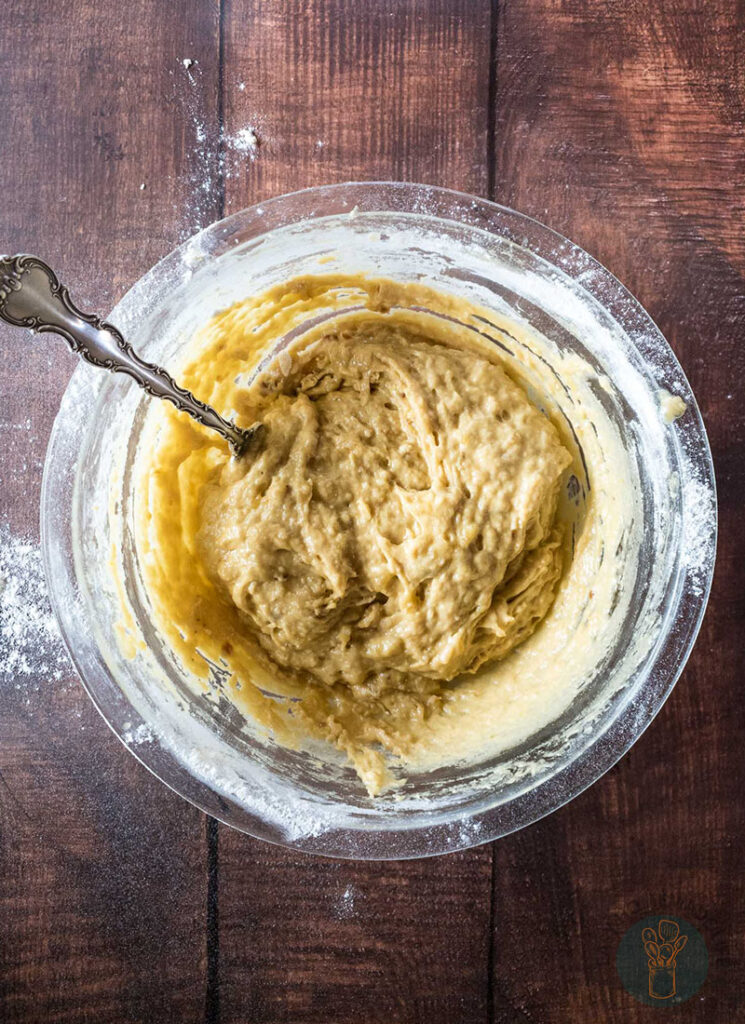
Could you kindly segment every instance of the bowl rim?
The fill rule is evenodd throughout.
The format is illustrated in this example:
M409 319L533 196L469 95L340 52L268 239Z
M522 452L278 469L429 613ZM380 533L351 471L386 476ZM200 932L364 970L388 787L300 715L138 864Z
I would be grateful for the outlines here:
M653 319L617 277L580 247L536 219L486 199L437 186L389 181L354 181L302 189L253 204L205 227L168 253L127 290L109 315L112 321L155 278L180 265L192 247L224 238L237 225L260 221L289 200L302 200L308 208L289 224L315 218L313 201L345 196L348 210L364 204L364 212L396 212L441 217L432 207L447 207L448 215L441 218L494 232L498 223L499 234L550 263L609 310L608 295L595 296L601 282L613 299L612 308L624 309L622 326L637 349L637 338L653 337L657 362L662 356L667 375L682 383L688 410L685 421L688 455L695 454L700 483L709 491L713 505L712 536L694 588L688 572L683 577L680 598L688 597L683 635L664 635L650 663L654 668L671 655L658 674L656 690L641 708L625 701L612 721L555 774L500 804L463 816L456 825L444 823L365 831L364 849L355 848L356 829L345 829L293 840L279 838L254 814L219 793L161 746L136 744L121 723L113 721L111 698L90 685L72 639L72 608L77 587L72 560L61 562L61 552L72 530L71 516L47 514L60 500L60 490L71 492L78 455L66 466L61 465L60 452L66 450L63 435L67 427L63 414L83 379L87 385L88 368L79 364L65 392L50 435L42 480L41 505L41 548L51 604L72 663L95 707L120 741L153 775L195 806L224 823L268 842L327 856L352 859L408 859L456 851L485 843L532 824L571 801L614 766L651 724L678 681L700 630L711 588L716 554L716 484L710 447L700 410L680 364ZM62 563L62 586L56 588ZM109 679L124 700L116 680Z

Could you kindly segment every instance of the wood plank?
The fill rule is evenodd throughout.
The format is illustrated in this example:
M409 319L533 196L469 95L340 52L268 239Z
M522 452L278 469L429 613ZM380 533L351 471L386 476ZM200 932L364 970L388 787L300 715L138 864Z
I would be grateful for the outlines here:
M741 682L745 621L739 568L743 561L742 503L745 493L741 440L745 433L745 358L742 341L745 324L745 234L743 230L745 96L741 72L742 8L723 0L597 4L587 0L513 0L503 5L498 28L495 198L544 221L590 250L634 291L662 328L689 376L706 420L718 470L721 518L719 566L711 603L695 652L668 704L632 752L596 786L553 817L495 846L494 1022L646 1022L650 1013L623 991L613 966L618 942L628 926L649 913L670 912L691 920L708 940L712 968L704 990L685 1007L686 1020L728 1023L738 1017L743 991L741 964L745 950L745 887L736 860L744 835Z
M227 0L223 75L226 147L226 210L235 210L266 197L310 185L352 179L399 178L437 183L481 193L487 186L490 3L434 0L409 3L297 0L285 3ZM491 858L489 847L438 860L384 864L332 862L274 849L220 828L220 1020L255 1024L377 1022L480 1022L486 1020ZM254 128L260 144L252 161L230 143L244 128Z
M362 1021L378 1024L430 1021L484 1022L487 1014L486 963L490 905L491 856L489 847L441 858L415 861L357 863L316 858L271 847L222 828L220 836L220 941L221 1021L282 1022L323 1024Z
M8 328L0 331L4 364L0 382L0 553L5 581L0 627L0 1015L2 1022L202 1021L205 1002L206 820L148 774L111 735L83 692L49 624L38 555L37 512L43 455L52 420L74 361L55 338L30 339ZM218 30L215 6L207 0L178 8L137 0L128 4L27 0L4 5L0 41L3 102L0 106L0 235L3 251L34 251L48 258L81 301L104 311L201 217L213 219L219 209L213 196L206 206L197 189L206 172L196 135L195 120L205 118L216 127ZM197 59L191 86L182 59ZM12 612L8 602L20 590Z
M291 0L269 3L258 0L225 0L224 95L227 160L226 207L228 212L271 196L309 186L341 181L388 179L426 182L483 194L488 186L487 162L490 14L488 0L420 0L410 3L370 0L362 6L353 0ZM253 161L230 144L236 133L249 126L257 132L259 148Z

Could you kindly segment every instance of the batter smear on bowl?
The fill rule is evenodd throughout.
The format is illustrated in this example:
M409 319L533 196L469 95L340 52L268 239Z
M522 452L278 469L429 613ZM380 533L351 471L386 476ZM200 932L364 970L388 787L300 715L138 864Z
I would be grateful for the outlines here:
M248 683L293 699L287 713L299 729L337 745L349 755L371 794L390 782L385 756L403 757L423 723L440 712L459 679L505 657L533 634L552 606L568 557L566 531L556 514L561 487L572 458L555 427L492 351L464 342L444 319L426 331L410 311L389 309L384 285L370 306L321 322L267 362L259 363L270 332L279 337L290 324L283 310L317 300L323 289L307 278L272 299L270 323L263 324L255 301L220 314L203 333L196 358L181 373L189 387L246 423L262 422L264 429L252 453L237 461L201 428L171 409L159 409L141 489L141 546L152 605L179 630L182 654L228 668L240 690ZM279 702L256 717L281 734Z

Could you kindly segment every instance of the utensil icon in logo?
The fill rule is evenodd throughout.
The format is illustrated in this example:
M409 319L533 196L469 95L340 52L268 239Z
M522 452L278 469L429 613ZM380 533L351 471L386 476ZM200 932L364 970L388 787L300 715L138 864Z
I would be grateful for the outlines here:
M649 995L656 999L670 999L676 994L676 975L677 957L688 941L687 935L680 933L676 922L661 918L656 929L648 927L643 930L642 939L648 959L649 977Z
M679 917L657 913L639 920L628 929L620 940L616 954L616 968L622 984L628 993L641 1004L663 1010L676 1006L693 997L701 988L707 977L709 958L705 940L695 925Z
M658 925L659 942L664 943L674 943L678 937L679 931L679 927L676 922L665 919L661 919Z

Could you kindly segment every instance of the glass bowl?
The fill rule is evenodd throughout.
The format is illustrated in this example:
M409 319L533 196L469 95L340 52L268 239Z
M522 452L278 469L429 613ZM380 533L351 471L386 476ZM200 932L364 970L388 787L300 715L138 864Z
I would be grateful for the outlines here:
M716 536L715 484L709 446L698 408L679 364L652 320L616 278L578 247L528 217L483 200L446 190L410 184L364 183L315 188L267 201L212 225L175 250L135 284L109 317L144 356L166 365L195 330L220 308L297 274L328 272L325 262L336 257L346 271L424 282L441 291L459 294L541 334L564 351L577 353L611 381L605 403L627 438L647 530L634 557L635 588L614 648L564 711L532 737L484 762L421 773L388 795L368 799L350 767L332 759L320 773L307 751L287 749L255 733L228 700L195 696L152 624L141 584L132 524L132 467L149 399L128 380L79 366L72 376L53 429L45 465L41 514L43 553L52 602L71 656L93 702L128 749L164 783L209 814L253 836L312 852L336 857L390 859L441 854L498 838L554 811L605 773L643 733L672 689L692 648L707 601L714 564ZM119 640L122 598L147 646L133 657ZM672 425L659 414L661 389L682 396L689 410ZM118 589L108 568L113 551L120 560L124 580ZM628 638L644 637L632 658Z

